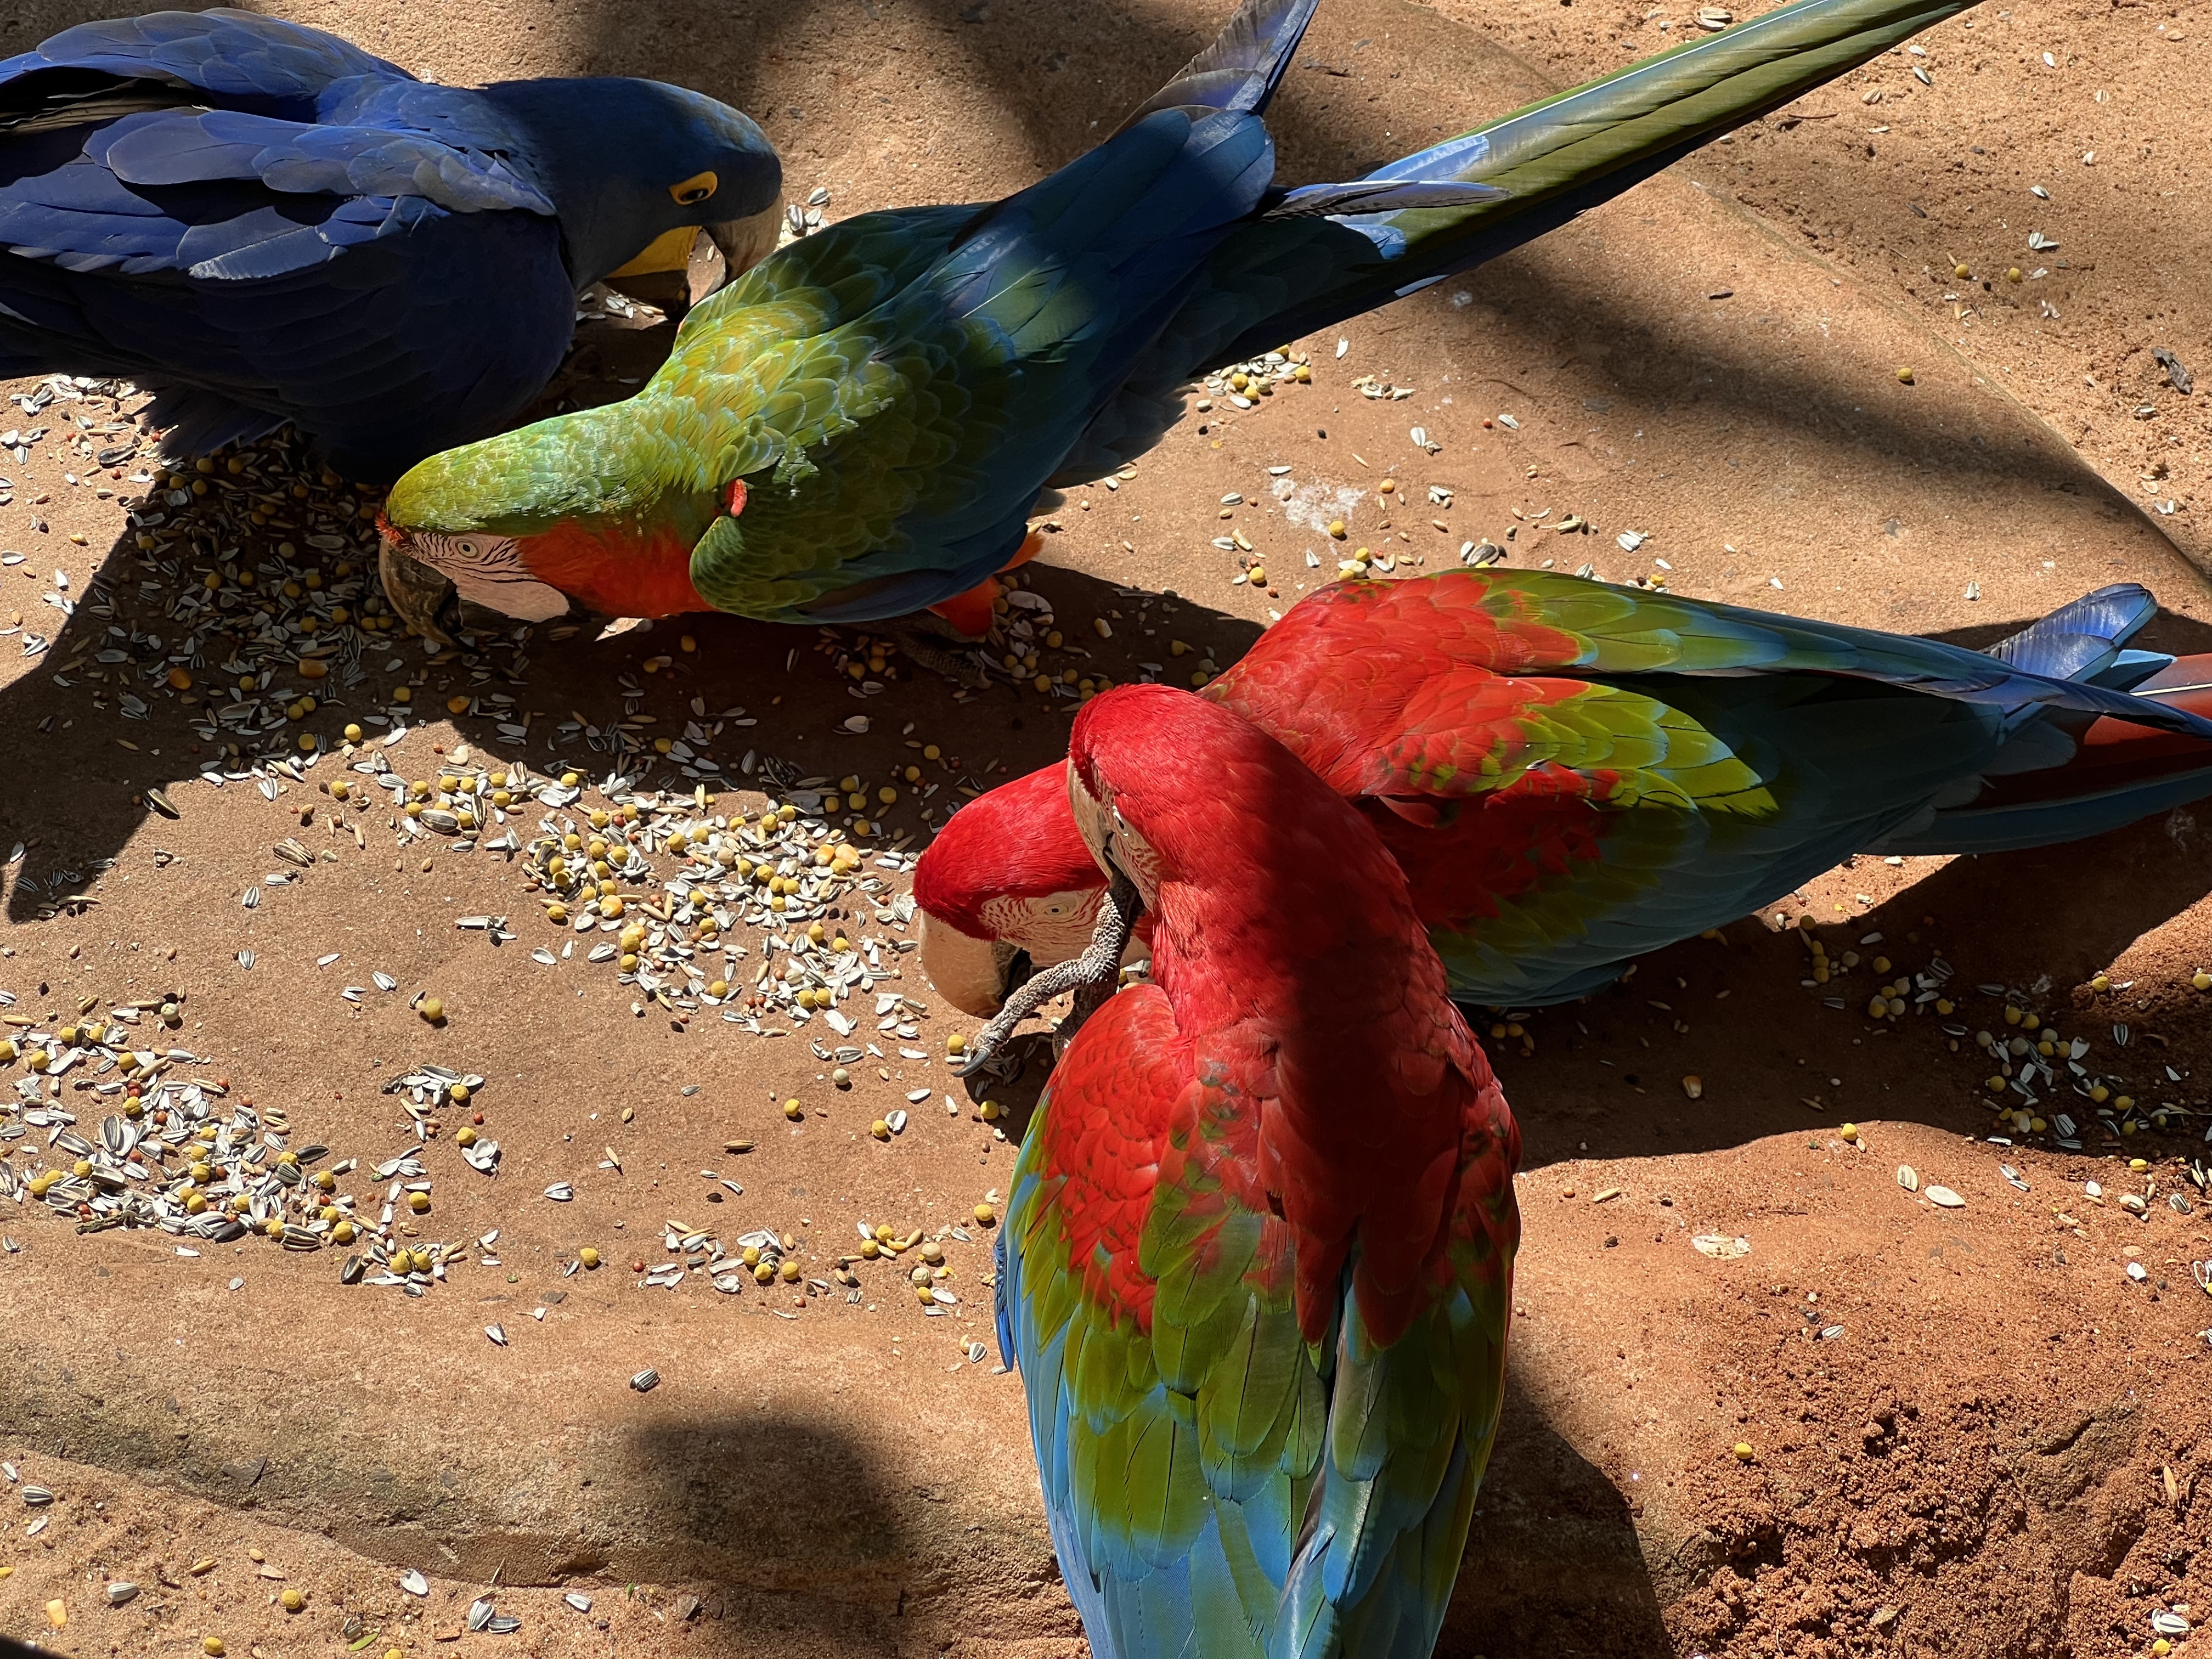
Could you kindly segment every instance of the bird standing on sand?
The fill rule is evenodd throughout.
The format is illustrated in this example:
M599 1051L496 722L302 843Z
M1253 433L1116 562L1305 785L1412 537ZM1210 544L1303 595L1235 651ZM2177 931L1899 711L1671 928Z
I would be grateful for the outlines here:
M1364 814L1401 867L1460 999L1523 1007L1579 997L1613 981L1630 957L1727 923L1854 854L1973 854L2068 842L2212 794L2212 657L2176 659L2126 645L2157 608L2142 587L2118 584L2069 605L1985 654L1923 638L1838 626L1543 573L1503 568L1335 584L1303 599L1202 694L1273 737ZM956 1006L986 1015L999 1007L1022 969L1073 957L1088 939L1104 890L1054 766L998 787L960 808L922 857L915 877L926 971Z
M149 414L179 453L246 441L293 422L338 467L364 479L388 479L424 456L500 429L521 414L552 377L569 346L579 290L622 270L683 269L697 229L708 230L732 269L744 270L775 246L781 167L774 149L750 118L702 94L650 81L611 78L520 80L470 88L430 85L325 32L251 13L214 9L86 22L0 64L0 377L51 373L124 377L162 393Z
M1048 1521L1065 1580L1098 1659L1428 1659L1441 1628L1499 1418L1518 1218L1513 1186L1520 1137L1493 1074L1455 1007L1401 872L1368 822L1272 737L1188 692L1145 685L1106 692L1078 714L1063 782L1085 841L1115 894L1079 979L1108 993L1068 1045L1025 1133L998 1248L1000 1343L1022 1375ZM1152 919L1153 982L1111 995L1121 944L1139 906Z
M1513 248L1627 188L1717 135L1799 95L1961 9L1966 0L1804 0L1400 160L1352 184L1278 187L1262 112L1313 9L1313 0L1247 0L1216 42L1102 144L1036 185L997 204L900 209L859 216L783 250L686 318L670 361L637 395L430 459L401 480L386 505L383 580L397 610L419 633L450 638L466 599L508 617L545 621L570 609L647 618L711 608L769 621L859 623L934 611L963 635L985 630L1000 573L1036 547L1026 522L1042 489L1100 474L1151 447L1179 415L1189 375L1382 304Z

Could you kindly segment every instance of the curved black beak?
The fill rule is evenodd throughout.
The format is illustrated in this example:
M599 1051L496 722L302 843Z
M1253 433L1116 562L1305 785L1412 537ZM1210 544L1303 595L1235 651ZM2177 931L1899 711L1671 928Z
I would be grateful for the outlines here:
M733 281L775 250L784 211L780 204L774 205L746 218L710 223L703 228L720 263L720 270L712 271L695 243L689 278L691 303L695 304L728 282Z

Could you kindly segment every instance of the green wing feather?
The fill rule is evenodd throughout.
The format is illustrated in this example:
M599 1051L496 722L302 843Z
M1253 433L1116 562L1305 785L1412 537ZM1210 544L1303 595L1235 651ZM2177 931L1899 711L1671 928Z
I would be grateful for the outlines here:
M1169 330L1133 361L1127 382L1094 421L1054 481L1064 484L1097 477L1150 448L1182 414L1182 384L1212 366L1265 352L1510 252L1628 189L1710 139L1780 106L1970 6L1971 0L1802 0L1633 64L1389 164L1370 177L1486 183L1509 190L1507 199L1458 208L1246 226L1216 252Z
M1563 1000L1609 982L1626 958L1725 923L1923 811L1953 778L1972 775L1996 749L2011 701L2005 664L1929 641L1839 628L1532 571L1457 571L1397 583L1345 583L1306 599L1270 632L1264 646L1218 679L1207 692L1277 735L1341 792L1374 803L1370 815L1418 891L1458 997L1504 1006ZM1994 684L1956 696L1921 695L1978 677Z
M1286 1224L1239 1195L1255 1163L1255 1104L1225 1079L1193 1081L1161 994L1146 988L1113 999L1055 1071L1024 1141L1014 1179L1000 1269L1001 1325L1025 1382L1045 1498L1065 1576L1101 1659L1196 1652L1212 1659L1281 1659L1289 1654L1426 1655L1449 1595L1498 1413L1514 1236L1510 1146L1471 1126L1462 1206L1442 1264L1435 1304L1400 1341L1378 1349L1348 1311L1332 1342L1309 1344L1295 1316Z

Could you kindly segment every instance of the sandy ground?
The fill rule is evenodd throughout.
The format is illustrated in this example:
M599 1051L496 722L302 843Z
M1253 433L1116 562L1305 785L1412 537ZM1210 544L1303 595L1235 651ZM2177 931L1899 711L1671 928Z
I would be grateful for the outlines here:
M363 494L342 484L270 500L261 458L173 513L246 551L216 591L192 556L143 568L122 509L150 489L112 403L93 397L0 421L46 426L0 521L0 725L7 734L0 980L19 1031L138 1015L171 1079L284 1118L364 1218L409 1178L429 1182L394 1243L454 1253L428 1294L339 1283L342 1251L76 1231L44 1205L0 1197L0 1628L81 1654L442 1652L1053 1656L1084 1650L1043 1534L1018 1388L988 1348L987 1226L1022 1115L988 1124L942 1065L949 1018L902 952L901 863L954 799L1054 755L1073 702L1001 688L969 699L835 640L708 618L616 635L509 640L478 661L364 635ZM1860 860L1583 1004L1498 1025L1492 1047L1528 1139L1510 1401L1443 1644L1446 1655L2132 1655L2205 1615L2209 1306L2192 1278L2212 1241L2198 1185L2212 929L2202 814L2183 812L2079 848L1972 861ZM1324 503L1377 552L1419 568L1486 536L1518 563L1668 578L1674 590L1982 642L2106 580L2153 586L2162 643L2206 650L2212 598L2188 562L2202 428L2148 352L2203 353L2179 97L2191 82L2188 18L2124 8L2018 16L1983 9L1465 282L1304 343L1315 383L1191 416L1128 478L1069 494L1034 582L1063 639L1044 665L1123 678L1229 661L1334 556L1305 521ZM824 185L830 211L1003 191L1074 153L1210 32L1209 9L855 0L799 9L298 7L425 73L654 72L712 89L766 117L799 195ZM760 811L813 777L896 788L866 860L822 901L881 969L844 1038L823 1017L734 1024L780 927L730 926L734 1004L629 983L544 913L524 859L398 830L392 803L348 766L379 753L409 780L575 768L592 786L570 808L517 807L511 827L607 807L610 775L657 791L647 823ZM1286 172L1301 179L1372 162L1664 41L1665 12L1331 0L1279 108ZM2014 1035L2008 1007L2085 1046L2081 1063L2146 1124L2126 1139L2086 1124L2080 1152L1993 1121L1975 1030ZM644 1286L668 1231L787 1237L799 1285ZM392 1078L427 1061L483 1078L472 1102L429 1110L416 1176L371 1173L419 1143ZM665 332L592 336L562 397L616 396ZM1871 988L1905 972L1938 980L1954 1012L1867 1018ZM62 1079L80 1133L122 1104L121 1071ZM288 773L247 766L353 723L366 745ZM0 1145L17 1180L52 1164L50 1121ZM82 15L40 5L0 25L4 51ZM273 671L266 697L237 698L221 665L234 650ZM919 1241L894 1260L854 1261L861 1220ZM927 1313L909 1280L926 1241L949 1271ZM1235 530L1266 563L1265 592L1211 538ZM635 900L684 866L654 832ZM339 672L300 677L308 615ZM465 1127L501 1146L488 1177L453 1143ZM1846 970L1811 984L1806 923ZM468 1632L480 1597L519 1630Z

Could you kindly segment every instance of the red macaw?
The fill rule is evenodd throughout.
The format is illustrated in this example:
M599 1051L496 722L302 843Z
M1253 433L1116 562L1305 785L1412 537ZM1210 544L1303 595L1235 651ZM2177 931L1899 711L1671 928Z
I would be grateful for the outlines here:
M1099 696L1074 721L1064 797L1099 870L1114 875L1122 927L1138 899L1152 919L1153 981L1108 997L1073 1039L1043 1094L1022 1147L998 1252L1000 1341L1023 1376L1049 1522L1065 1577L1097 1659L1425 1656L1433 1651L1498 1419L1518 1219L1512 1185L1519 1136L1498 1084L1458 1011L1401 873L1369 820L1263 732L1188 691L1133 685ZM1090 964L1110 987L1120 939Z
M1203 695L1275 737L1360 811L1402 868L1460 999L1502 1007L1536 1006L1583 995L1614 978L1626 959L1730 921L1856 853L1978 853L2060 842L2106 830L2212 792L2212 657L2178 659L2122 648L2156 609L2148 592L2129 584L2094 592L1985 653L1914 637L1826 624L1538 572L1498 569L1332 585L1297 604ZM956 812L915 872L927 972L949 1000L973 1013L997 1008L1023 956L1039 965L1071 957L1088 938L1103 887L1050 769L997 788Z

